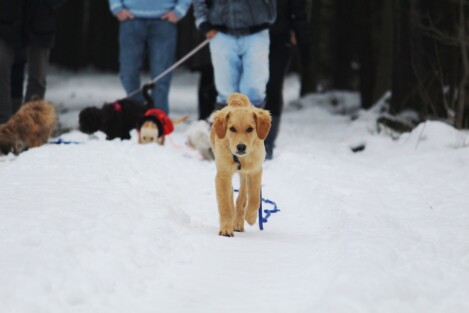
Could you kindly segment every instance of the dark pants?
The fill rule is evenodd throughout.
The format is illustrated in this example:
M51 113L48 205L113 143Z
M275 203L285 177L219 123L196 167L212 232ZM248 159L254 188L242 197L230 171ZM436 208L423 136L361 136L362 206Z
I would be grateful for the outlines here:
M40 100L44 99L46 90L46 81L47 73L49 62L50 48L45 48L37 46L31 46L27 48L28 77L25 98L25 102L28 102L32 100Z
M270 53L269 58L269 67L270 75L267 87L267 96L265 109L270 111L272 116L280 117L283 109L283 90L284 82L290 63L291 49L291 45L289 42L277 41L271 39Z
M14 114L20 107L23 103L24 87L25 72L26 58L26 48L17 48L15 53L15 57L13 65L11 71L11 87L12 109L12 114Z
M0 39L0 123L5 123L16 111L19 107L13 107L13 103L12 98L17 99L22 99L24 72L24 57L21 50L15 50L13 46ZM37 46L31 46L27 48L28 70L28 79L27 83L26 94L24 98L24 102L28 102L34 100L44 99L46 88L46 78L49 61L50 49Z
M271 42L269 60L269 67L270 75L266 90L267 97L266 102L265 109L271 112L272 120L271 127L267 137L264 142L266 150L266 159L273 159L273 151L279 130L281 113L282 113L284 103L283 96L283 89L285 77L287 73L290 62L291 48L291 44L288 42L276 40L271 37Z
M210 64L201 67L200 72L200 77L198 89L198 106L199 120L204 120L208 118L215 109L215 106L217 93L214 81L214 76L213 67L210 62Z
M15 53L15 57L11 72L11 96L13 99L18 98L23 98L23 92L25 75L26 55L26 49L18 48Z
M15 51L14 46L7 43L0 37L0 124L5 122L9 119L12 114L11 86L11 71L14 60L15 55Z

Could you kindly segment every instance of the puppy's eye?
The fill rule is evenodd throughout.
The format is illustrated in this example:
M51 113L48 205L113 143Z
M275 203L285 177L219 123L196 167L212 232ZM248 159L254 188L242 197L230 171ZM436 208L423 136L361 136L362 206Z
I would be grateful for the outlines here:
M245 130L249 133L253 131L253 128L251 127L249 127Z
M144 135L143 140L146 140L146 137Z
M232 132L236 132L237 131L236 128L232 127L231 127L228 129Z

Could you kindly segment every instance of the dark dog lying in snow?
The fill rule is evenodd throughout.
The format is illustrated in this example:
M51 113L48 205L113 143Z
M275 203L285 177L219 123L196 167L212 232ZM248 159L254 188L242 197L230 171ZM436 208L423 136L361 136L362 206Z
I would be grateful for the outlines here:
M130 131L136 128L140 119L148 109L153 108L153 100L149 94L149 90L155 85L151 84L148 84L143 87L142 92L146 102L145 104L126 98L117 101L113 103L105 103L102 108L92 107L88 107L82 110L79 115L79 130L87 134L92 134L97 131L105 132L107 141L117 138L124 139L130 139Z

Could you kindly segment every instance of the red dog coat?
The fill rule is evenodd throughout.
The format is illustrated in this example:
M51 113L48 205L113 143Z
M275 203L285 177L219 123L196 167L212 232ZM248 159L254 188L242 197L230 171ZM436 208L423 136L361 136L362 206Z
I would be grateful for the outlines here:
M142 125L147 121L152 121L157 125L159 133L158 138L170 134L174 129L173 123L163 110L157 109L148 109L145 113L139 123L137 129L139 133Z

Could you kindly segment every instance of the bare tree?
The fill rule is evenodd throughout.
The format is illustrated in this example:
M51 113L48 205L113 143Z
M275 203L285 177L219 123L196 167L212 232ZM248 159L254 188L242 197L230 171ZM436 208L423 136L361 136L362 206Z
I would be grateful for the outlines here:
M458 100L455 117L455 127L460 128L469 127L469 122L468 118L469 114L469 110L467 101L467 97L469 78L469 71L468 48L469 43L466 30L467 24L465 12L466 9L465 4L465 0L459 0L459 17L458 38L458 42L460 49L462 65L462 71L461 80L459 85Z

